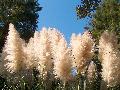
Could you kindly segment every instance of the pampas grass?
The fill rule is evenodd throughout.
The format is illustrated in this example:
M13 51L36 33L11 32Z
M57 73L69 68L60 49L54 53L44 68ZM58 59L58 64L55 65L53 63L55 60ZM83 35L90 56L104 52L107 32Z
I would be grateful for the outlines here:
M25 65L24 64L24 56L22 44L22 40L19 35L15 28L14 29L14 25L13 24L9 24L9 30L7 38L5 45L5 48L3 52L4 53L7 55L4 60L4 65L7 71L11 73L15 73L19 72L23 69Z
M59 77L61 81L62 80L64 82L69 81L71 78L71 65L72 67L69 53L69 49L67 47L67 43L64 38L63 36L58 43L55 56L54 65L54 73L58 79Z
M87 73L87 78L89 82L94 82L96 77L97 77L96 66L94 62L92 61L91 61L88 68Z
M41 32L40 33L40 37L38 42L37 43L37 47L35 48L36 50L36 55L38 59L37 65L37 69L38 69L41 75L46 76L49 70L51 70L52 64L51 55L50 48L50 44L48 34L48 32L46 28L43 28Z
M25 44L23 40L20 37L18 33L14 27L14 25L10 23L9 26L9 30L7 38L4 49L3 50L2 57L3 61L2 59L2 64L4 65L3 70L4 70L2 74L7 77L4 77L7 79L7 83L8 81L10 85L13 84L17 85L17 84L23 80L26 82L31 83L32 81L32 73L30 69L29 71L26 67L26 62L25 64L26 56L25 58L24 48Z
M50 47L53 60L55 57L55 55L58 43L63 36L59 31L54 28L48 28L48 33L49 35Z
M27 43L22 39L20 37L13 24L9 24L9 30L6 42L2 52L0 56L0 71L1 80L5 79L6 81L3 82L4 87L2 88L6 89L4 90L13 88L14 89L19 89L26 90L27 85L29 85L29 90L33 89L35 90L39 88L41 90L45 89L43 90L60 89L76 90L83 89L91 89L91 90L100 88L100 79L99 78L101 74L102 74L104 84L102 82L101 86L104 86L113 87L120 85L120 52L118 49L117 39L114 33L113 33L106 31L101 35L99 42L99 58L102 64L102 73L97 62L97 55L93 58L94 52L94 46L95 44L91 34L87 31L86 31L81 35L76 35L74 34L71 36L70 47L67 43L62 33L60 33L57 29L53 28L44 28L43 27L41 31L35 31L34 35L35 36L30 38L29 42ZM77 75L72 75L72 70L77 70Z
M99 45L99 51L100 57L102 64L103 67L102 72L103 79L105 82L106 84L107 82L108 87L113 87L120 84L120 52L117 47L117 38L114 36L116 35L111 32L105 31L102 35L99 42L100 42Z
M77 36L74 34L72 35L71 40L71 44L73 59L73 67L76 67L79 73L82 71L83 71L83 70L86 65L91 59L93 55L93 50L92 52L93 48L94 42L92 38L91 37L90 33L87 31L82 35L77 35Z

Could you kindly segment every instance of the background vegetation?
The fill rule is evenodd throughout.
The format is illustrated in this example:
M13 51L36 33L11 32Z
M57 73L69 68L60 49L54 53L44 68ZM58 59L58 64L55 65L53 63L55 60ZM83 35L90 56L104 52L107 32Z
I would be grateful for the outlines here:
M1 76L0 83L0 89L7 90L119 90L120 88L120 72L119 74L120 68L120 53L119 49L120 35L120 25L119 21L120 11L120 4L119 0L81 0L81 4L76 7L76 12L79 19L87 17L92 19L88 28L89 32L87 31L82 35L72 35L71 40L70 47L68 47L67 43L63 35L59 31L43 28L41 32L35 31L37 27L38 12L42 9L39 4L37 0L2 0L0 3L0 49L1 53L0 72ZM13 23L13 25L8 23Z
M13 23L16 27L17 29L20 34L21 38L22 38L26 41L28 41L30 37L32 37L37 27L38 20L37 20L39 16L38 14L38 10L39 12L42 8L41 9L39 2L38 4L38 0L1 0L0 3L0 52L2 51L2 47L4 46L6 36L8 35L8 31L9 23Z

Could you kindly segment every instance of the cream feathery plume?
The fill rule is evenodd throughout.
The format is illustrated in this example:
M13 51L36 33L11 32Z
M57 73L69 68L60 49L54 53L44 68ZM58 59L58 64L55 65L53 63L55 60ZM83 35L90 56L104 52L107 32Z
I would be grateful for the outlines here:
M55 56L54 56L56 52L55 49L56 51L57 47L59 41L62 37L63 36L59 31L54 28L48 28L48 32L49 36L50 45L51 53L54 60Z
M99 78L100 80L99 76L99 72L97 71L97 67L94 61L91 61L88 67L86 74L86 83L87 87L86 88L90 90L94 89L92 88L97 88L99 82L98 79Z
M10 23L9 26L9 30L6 42L5 43L5 47L3 49L2 58L4 59L3 61L4 67L5 69L3 73L4 73L6 77L4 78L7 78L7 82L9 82L9 84L16 84L20 82L20 81L24 79L24 81L29 82L27 83L31 82L30 83L33 81L29 81L32 79L32 72L26 68L26 64L25 62L26 58L24 50L26 45L24 41L20 38L19 34L14 27L14 25ZM29 78L29 79L27 78L28 76Z
M56 76L56 78L59 78L64 82L68 81L71 77L71 65L72 67L69 53L69 49L67 47L67 43L64 38L63 36L58 43L56 52L55 56L54 65L54 73Z
M23 47L22 48L23 44L22 46L22 40L19 35L15 28L14 29L14 25L10 23L9 26L9 30L7 38L5 45L5 48L3 52L6 53L7 56L5 57L4 62L4 66L6 67L7 71L11 73L18 72L24 68L24 63L23 62L24 58Z
M24 51L26 55L26 61L25 59L26 67L29 69L33 69L34 66L35 68L35 57L34 44L34 38L31 37L29 40L28 44L27 45L24 49Z
M91 37L91 34L87 31L82 35L77 35L77 36L74 34L72 35L71 40L71 46L73 58L73 67L76 67L79 73L81 72L87 63L88 62L90 61L93 55L93 51L94 41Z
M116 47L117 49L118 44L117 46L117 41L116 37L114 33L111 33L107 31L106 31L103 33L102 34L99 41L99 58L101 61L102 59L103 61L102 56L104 53L105 49L104 49L108 44L112 44L110 45L115 48Z
M25 61L25 62L27 66L27 68L32 69L35 67L36 67L38 58L37 53L38 53L38 49L37 48L39 40L40 34L37 30L36 32L35 30L34 37L31 37L26 47L25 46L25 51L27 58Z
M94 62L92 61L91 61L88 68L87 73L87 77L89 82L94 82L95 78L97 77L96 66Z
M35 31L33 41L33 45L35 56L38 52L38 51L36 46L40 44L38 43L40 39L40 32L39 31Z
M37 41L38 45L36 47L37 52L36 53L37 58L38 56L37 68L39 71L41 75L46 76L48 71L51 70L52 64L51 55L50 48L50 44L49 39L48 32L46 28L43 28L41 32L40 33L40 37L38 43Z
M120 84L120 52L117 47L117 39L115 35L116 34L114 34L111 32L105 31L101 36L99 42L99 53L101 58L100 58L101 60L103 69L102 70L102 75L103 79L107 84L109 87L113 87Z

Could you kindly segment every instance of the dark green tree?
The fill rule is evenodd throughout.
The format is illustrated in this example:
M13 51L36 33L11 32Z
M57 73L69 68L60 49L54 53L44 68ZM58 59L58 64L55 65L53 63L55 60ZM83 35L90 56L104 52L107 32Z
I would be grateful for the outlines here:
M38 16L39 18L38 11L40 11L42 9L39 4L38 1L39 0L0 0L0 51L1 51L3 46L4 46L5 39L7 35L8 31L9 23L13 23L20 34L22 36L20 37L26 40L24 41L28 41L31 36L33 36L35 29L36 31L38 20L37 22Z

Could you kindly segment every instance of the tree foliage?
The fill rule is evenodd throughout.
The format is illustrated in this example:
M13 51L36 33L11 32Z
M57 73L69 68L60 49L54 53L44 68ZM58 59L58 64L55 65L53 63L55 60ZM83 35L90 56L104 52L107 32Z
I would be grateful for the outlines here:
M35 29L36 31L38 21L37 21L39 14L38 16L38 11L42 10L41 9L40 4L39 6L38 0L0 0L0 50L1 50L4 44L5 38L7 36L9 23L13 23L16 27L18 31L19 32L21 37L27 41L28 41L28 39L32 36L33 36Z
M120 4L119 0L81 0L81 4L76 7L77 16L81 19L82 18L86 18L84 17L90 16L91 18L91 22L89 28L90 26L91 33L92 31L94 38L95 36L97 43L98 41L98 39L103 31L107 30L110 31L115 32L117 35L118 40L120 41L120 18L119 20L120 14Z
M99 5L101 1L102 0L81 0L81 4L76 7L77 16L81 19L81 18L85 18L87 16L91 17L92 12L94 12L97 8Z
M120 4L119 0L104 0L102 4L100 6L96 11L96 12L93 16L91 24L91 28L92 26L91 30L95 38L99 38L102 32L106 30L114 32L117 34L117 38L120 38L120 17L119 19L120 15Z

